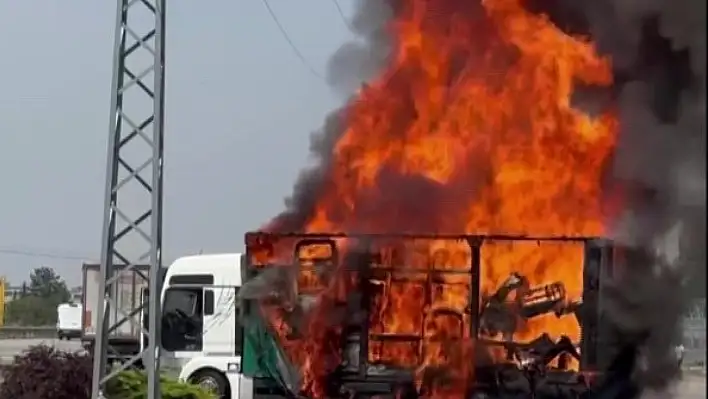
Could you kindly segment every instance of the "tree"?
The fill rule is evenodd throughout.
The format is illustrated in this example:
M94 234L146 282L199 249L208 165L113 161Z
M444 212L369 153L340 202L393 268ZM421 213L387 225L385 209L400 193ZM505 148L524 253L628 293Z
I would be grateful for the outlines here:
M23 288L27 286L19 298L13 300L6 305L5 320L6 324L12 324L32 326L52 325L56 323L57 319L57 306L62 303L70 301L71 296L66 284L55 272L52 268L46 267L41 267L33 270L30 275L30 281L28 285L23 284Z
M39 297L29 295L12 301L7 304L5 314L6 324L10 325L33 326L46 326L55 324L57 316L56 307L49 306L46 301Z
M70 293L65 283L55 272L52 268L46 267L41 267L34 269L30 275L30 280L29 291L31 295L46 299L52 299L60 303L67 302L71 297Z

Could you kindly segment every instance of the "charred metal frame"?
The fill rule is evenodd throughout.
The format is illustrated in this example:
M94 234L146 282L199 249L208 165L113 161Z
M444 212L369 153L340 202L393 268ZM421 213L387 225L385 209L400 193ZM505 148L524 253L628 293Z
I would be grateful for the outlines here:
M295 257L302 245L331 245L333 256L338 256L336 239L354 239L370 251L373 243L379 240L438 240L466 242L470 249L470 269L464 272L470 274L469 323L469 337L476 340L480 340L480 304L481 252L483 244L488 241L507 242L521 241L582 243L584 247L584 257L582 266L583 280L583 308L577 316L581 329L581 351L580 372L598 372L601 361L600 319L602 304L602 281L613 269L613 243L609 240L596 237L575 237L567 236L553 237L509 235L456 235L414 234L357 234L335 233L330 234L278 233L253 232L246 234L246 257L248 264L246 268L250 273L256 273L251 268L251 250L255 243L276 243L282 241L298 241L290 246ZM356 379L362 381L370 377L367 371L370 333L368 333L369 319L367 314L362 324L360 337L359 360ZM360 280L365 280L371 277L371 263L367 262L365 270L357 269L361 274ZM369 309L369 296L364 292L361 305L363 309ZM430 273L431 269L419 271Z
M581 325L581 360L580 369L595 371L604 368L606 359L602 338L601 323L603 304L602 290L604 281L613 278L614 266L614 247L612 241L605 239L593 239L585 242L585 251L583 273L583 303L590 305L581 312L581 317L579 321Z

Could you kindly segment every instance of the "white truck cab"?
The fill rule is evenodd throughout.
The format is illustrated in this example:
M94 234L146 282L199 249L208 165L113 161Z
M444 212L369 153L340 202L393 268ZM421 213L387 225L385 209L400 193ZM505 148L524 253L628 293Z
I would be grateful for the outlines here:
M239 318L237 295L242 282L240 270L241 254L211 254L182 257L176 260L167 270L161 292L162 320L160 338L160 369L182 379L194 382L216 390L223 398L238 397L241 365L241 343L242 333L237 324Z

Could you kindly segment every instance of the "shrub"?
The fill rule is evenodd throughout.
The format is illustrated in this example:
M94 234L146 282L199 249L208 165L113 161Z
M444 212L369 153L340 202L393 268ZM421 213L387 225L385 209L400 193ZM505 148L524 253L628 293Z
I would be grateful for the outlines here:
M15 356L13 364L2 370L3 383L0 387L0 399L90 399L92 368L92 359L84 354L59 351L51 347L40 345L31 348L21 355Z
M128 370L120 374L117 379L113 380L107 388L105 393L107 398L120 398L143 399L147 398L147 376L143 371L133 370ZM215 399L216 396L200 387L196 385L161 376L161 391L163 399Z
M15 357L13 363L1 371L3 382L0 386L0 399L90 399L91 391L93 364L92 357L86 354L77 352L64 352L48 346L42 345L33 347L21 354ZM141 399L147 397L147 377L143 371L129 370L120 373L117 377L108 382L104 393L107 399ZM161 381L162 398L167 399L212 399L216 397L198 386L162 376Z

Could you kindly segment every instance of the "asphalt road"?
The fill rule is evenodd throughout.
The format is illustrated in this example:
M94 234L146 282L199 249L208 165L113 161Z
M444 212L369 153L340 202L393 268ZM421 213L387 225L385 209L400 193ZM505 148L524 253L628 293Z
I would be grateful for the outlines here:
M11 362L14 356L20 353L30 347L41 344L52 345L61 350L74 351L82 349L79 340L66 341L62 341L55 339L10 339L8 340L0 340L0 360L2 363ZM669 394L665 393L649 393L645 395L644 399L664 399L668 398L685 399L702 399L707 398L706 391L706 376L693 373L686 373L683 378Z
M683 376L685 377L672 389L668 393L649 393L645 394L643 399L665 399L669 398L684 399L702 399L707 398L706 389L706 375L689 375L691 374Z

